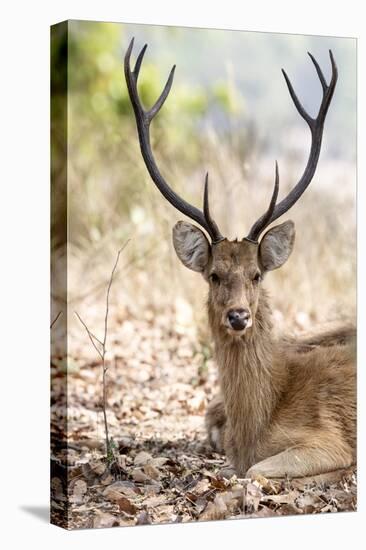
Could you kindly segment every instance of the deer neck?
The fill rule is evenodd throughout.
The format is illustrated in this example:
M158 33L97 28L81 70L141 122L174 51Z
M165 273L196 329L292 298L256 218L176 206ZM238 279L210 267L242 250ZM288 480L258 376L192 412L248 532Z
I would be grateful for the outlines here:
M284 380L284 373L280 362L274 361L274 349L275 345L272 336L271 311L268 302L267 295L263 292L260 297L257 311L253 326L243 337L235 338L224 332L218 322L209 303L209 319L215 343L215 352L218 365L221 390L224 401L226 414L233 435L235 447L241 450L241 454L246 453L250 462L250 453L255 454L255 450L270 423L272 414L283 388Z

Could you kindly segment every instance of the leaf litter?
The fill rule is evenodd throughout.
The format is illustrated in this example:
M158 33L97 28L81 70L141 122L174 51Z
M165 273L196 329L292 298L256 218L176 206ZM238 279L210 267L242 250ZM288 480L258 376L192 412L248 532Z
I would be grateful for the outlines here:
M107 470L104 458L104 440L101 402L100 364L92 354L82 334L77 337L72 357L59 357L52 361L53 401L51 410L52 448L51 467L52 516L69 529L125 526L243 518L269 517L298 514L327 513L356 510L357 494L356 472L354 468L302 479L267 479L260 475L253 479L240 479L230 473L225 457L212 451L207 442L204 427L204 414L207 404L217 391L218 386L216 368L206 346L200 345L192 334L176 329L174 311L165 311L158 315L146 315L146 320L119 319L117 314L110 327L113 350L108 353L108 418L110 434L115 445L116 467L114 472ZM73 365L67 374L67 400L65 393L65 365Z

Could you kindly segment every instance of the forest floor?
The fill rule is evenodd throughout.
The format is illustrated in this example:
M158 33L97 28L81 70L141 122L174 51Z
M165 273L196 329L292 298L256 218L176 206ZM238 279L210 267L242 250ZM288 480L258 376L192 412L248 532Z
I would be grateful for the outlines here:
M52 361L53 401L51 417L53 442L52 457L52 521L70 529L169 523L321 513L356 510L356 474L354 469L338 471L313 478L271 480L260 477L253 479L226 478L222 472L225 468L225 457L212 451L207 443L204 427L204 415L207 404L217 391L217 375L210 349L197 343L197 338L176 324L175 312L166 311L158 315L147 311L143 320L114 319L109 334L108 373L108 425L115 447L115 464L111 471L106 468L104 457L104 432L101 405L101 362L95 357L86 333L76 342L70 357L55 356ZM65 375L67 371L67 396L65 392ZM68 409L66 418L66 398Z

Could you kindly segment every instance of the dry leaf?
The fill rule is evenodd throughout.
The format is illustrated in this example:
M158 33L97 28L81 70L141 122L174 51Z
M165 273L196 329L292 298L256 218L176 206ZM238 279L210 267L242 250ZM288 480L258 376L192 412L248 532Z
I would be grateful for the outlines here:
M321 499L314 493L308 493L306 494L302 494L296 499L296 503L297 507L303 510L307 514L311 514L316 510L325 506L325 502Z
M258 518L271 517L279 515L277 512L265 506L262 506L259 510L248 515L246 513L245 517Z
M262 497L262 502L266 502L270 501L279 504L294 504L296 499L299 495L299 493L297 490L293 490L288 493L281 494L275 495L267 495Z
M293 503L284 503L286 504L281 504L281 506L277 508L277 512L276 510L277 515L294 515L303 514L304 512L303 510L299 508Z
M136 525L145 525L150 524L152 523L149 515L146 511L142 511L138 516L137 518Z
M260 475L256 475L254 479L253 484L256 485L267 493L270 494L277 494L280 490L281 487L279 482L275 482Z
M197 495L201 495L205 493L209 490L210 486L210 483L208 479L204 478L204 479L198 481L198 482L193 489L193 491L192 492Z
M82 504L84 500L85 493L87 492L87 483L83 480L80 479L75 482L73 490L73 493L70 498L70 501L74 503L75 504Z
M104 513L97 510L97 514L94 519L93 522L93 528L106 528L114 526L119 525L119 523L116 517L111 514L108 513Z
M123 496L130 498L135 498L139 491L137 487L131 482L125 481L118 481L108 486L103 492L104 497L112 501L117 501Z
M226 505L225 507L225 511L223 511L223 508L218 506L215 502L208 502L207 506L202 514L200 515L199 520L200 521L216 520L223 519L225 518L226 510Z
M137 468L135 468L132 472L132 474L131 474L133 478L136 482L145 482L150 480L150 479L141 469Z
M152 456L148 453L144 451L140 451L136 456L134 460L134 465L137 466L143 466L147 464L152 461Z
M124 512L130 515L135 515L136 511L136 507L135 506L129 499L125 497L121 497L117 502L118 505L121 512Z
M106 466L104 462L100 461L94 461L89 463L90 467L94 474L101 475L105 472L106 468Z
M244 491L244 502L246 509L249 513L252 512L257 512L259 506L259 502L262 500L263 495L259 488L253 483L248 483Z
M154 458L151 463L157 468L162 468L169 460L168 458L164 457L156 457L158 458Z
M228 509L231 513L240 510L244 510L244 489L236 489L234 490L221 493L221 497L224 501Z
M225 514L227 510L227 507L221 495L219 494L218 494L215 496L214 503L217 509L220 513Z
M187 404L188 411L193 414L200 414L204 413L205 410L207 405L207 400L206 398L203 394L202 396L196 396L190 399Z
M154 480L159 480L160 476L160 473L158 469L152 464L146 464L143 468L145 474L150 478Z
M229 484L229 483L227 480L219 478L213 476L211 479L211 486L216 489L220 490L224 490L228 488Z
M153 496L146 498L143 502L144 506L149 507L154 507L158 506L162 504L167 500L165 495L156 495L158 496Z
M99 450L103 449L105 445L104 441L95 439L81 439L83 440L78 440L77 443L80 447L84 447L92 450L99 449Z

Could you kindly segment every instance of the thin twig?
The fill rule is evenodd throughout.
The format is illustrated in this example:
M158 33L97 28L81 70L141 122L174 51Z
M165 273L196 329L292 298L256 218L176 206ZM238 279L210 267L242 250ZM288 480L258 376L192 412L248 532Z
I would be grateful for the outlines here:
M82 319L78 313L78 312L75 311L74 313L75 313L79 320L82 324L86 330L90 340L93 346L102 360L103 362L103 356L102 352L98 349L93 339L92 333L90 331L86 324Z
M130 241L130 239L128 239L124 244L118 251L115 263L112 271L107 290L106 299L106 311L105 315L104 332L103 347L105 348L107 336L108 321L109 307L109 296L111 287L113 280L114 274L118 264L120 255L121 253Z
M89 331L93 338L102 346L103 346L103 342L93 333L90 331Z
M106 375L108 368L105 361L106 353L106 346L108 331L109 301L110 292L115 272L119 261L120 255L129 242L128 239L118 251L115 263L112 270L107 289L106 298L106 308L104 320L104 335L102 341L91 332L88 327L79 314L75 310L75 313L79 320L86 330L89 338L95 350L96 350L102 361L102 385L103 393L102 408L105 432L106 454L107 464L110 465L113 459L113 450L110 442L107 415L107 405L106 382ZM101 351L97 346L95 342L98 342L101 347Z
M59 311L59 312L51 323L50 326L50 330L51 330L57 321L60 316L62 315L62 311Z

